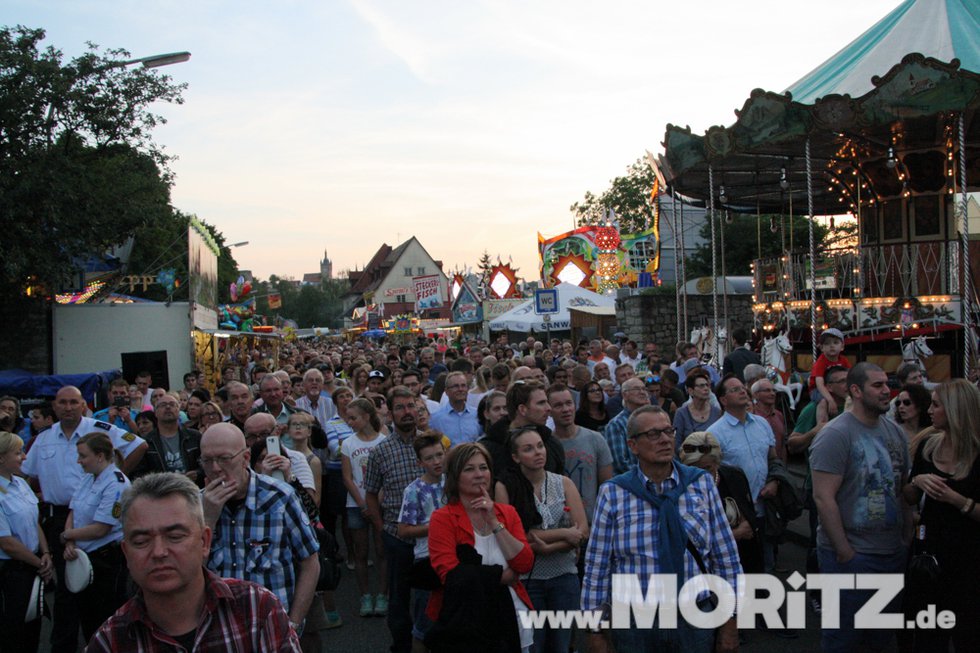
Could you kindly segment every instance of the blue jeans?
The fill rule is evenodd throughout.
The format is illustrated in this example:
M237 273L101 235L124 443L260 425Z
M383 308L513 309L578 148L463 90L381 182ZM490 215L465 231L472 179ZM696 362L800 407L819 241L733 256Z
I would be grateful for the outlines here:
M537 580L531 579L523 582L535 610L577 610L579 606L580 585L576 574L569 573L550 579ZM535 630L532 653L568 653L572 633L572 629L560 629L546 627Z
M422 641L433 623L426 615L426 610L431 592L424 590L412 589L412 601L414 616L414 621L412 631L413 638Z
M658 617L651 628L640 629L634 624L629 630L611 630L613 649L618 652L638 652L655 651L659 653L712 653L715 649L715 630L693 628L678 614L677 629L660 629Z
M393 640L390 650L393 653L411 653L412 645L411 589L408 576L414 559L413 544L399 539L384 531L382 537L388 568L388 589L389 601L387 617L387 624Z
M840 628L833 630L823 629L821 636L821 648L824 653L843 653L881 651L888 649L894 641L895 635L893 631L882 629L854 629L854 618L856 613L874 593L874 590L841 590L840 595ZM898 553L881 555L857 553L853 559L845 563L838 562L834 550L820 547L818 551L820 573L825 574L893 573L904 574L906 567L907 551L903 548ZM886 612L901 612L901 595L888 605Z

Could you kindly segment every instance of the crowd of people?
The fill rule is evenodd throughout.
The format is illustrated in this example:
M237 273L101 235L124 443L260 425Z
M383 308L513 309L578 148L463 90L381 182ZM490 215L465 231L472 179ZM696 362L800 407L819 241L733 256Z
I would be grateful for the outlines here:
M80 635L91 650L209 650L217 642L241 642L240 650L321 650L321 631L343 627L345 617L385 618L395 653L467 649L568 653L572 629L526 627L516 614L529 610L608 610L614 598L611 575L667 573L686 579L710 572L735 586L738 574L779 571L778 543L796 491L785 465L792 455L810 465L805 490L814 537L810 571L903 573L909 553L934 555L947 589L939 603L964 615L955 629L915 638L916 651L944 650L950 637L959 648L976 636L971 595L980 570L971 553L980 540L977 511L980 389L960 378L927 390L917 366L899 367L897 392L877 365L848 362L839 330L827 329L810 378L811 400L798 415L785 409L743 330L732 333L737 346L718 369L700 358L695 345L681 341L667 360L653 342L541 340L449 343L429 338L406 344L285 342L276 361L257 351L224 367L213 392L200 371L187 372L181 389L153 388L149 372L109 383L105 407L91 415L79 389L69 386L25 417L16 398L0 397L0 587L4 601L2 650L37 651L41 618L24 619L35 578L54 587L51 651L77 651ZM694 627L605 629L588 634L590 650L737 650L740 638L734 618L715 632ZM853 618L866 594L843 591L841 627L823 632L824 651L875 650L890 634L854 629ZM355 606L338 606L332 587L321 582L321 545L338 540L360 596ZM79 590L75 577L81 559L88 574Z

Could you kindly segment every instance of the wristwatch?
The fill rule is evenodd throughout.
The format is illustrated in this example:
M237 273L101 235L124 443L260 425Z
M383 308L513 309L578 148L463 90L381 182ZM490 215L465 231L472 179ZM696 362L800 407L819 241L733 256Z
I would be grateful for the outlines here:
M492 530L492 534L496 535L500 532L505 528L503 524L499 522L498 521L498 525L494 528Z

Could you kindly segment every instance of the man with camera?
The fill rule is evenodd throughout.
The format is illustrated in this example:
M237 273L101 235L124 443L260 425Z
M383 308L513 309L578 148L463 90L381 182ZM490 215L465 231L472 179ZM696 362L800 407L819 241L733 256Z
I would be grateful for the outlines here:
M135 421L138 412L130 408L129 385L124 378L117 378L110 383L108 391L109 407L92 414L94 419L109 423L129 432L137 432Z

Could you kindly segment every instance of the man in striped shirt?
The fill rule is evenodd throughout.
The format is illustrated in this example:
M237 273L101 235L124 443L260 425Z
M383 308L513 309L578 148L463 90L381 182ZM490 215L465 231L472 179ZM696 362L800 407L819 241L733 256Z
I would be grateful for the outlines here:
M741 571L736 545L713 479L701 470L682 465L674 461L674 429L666 412L655 406L644 406L633 411L627 423L626 433L629 450L638 460L637 466L602 485L597 500L588 549L586 554L581 606L583 610L607 612L616 602L628 600L638 601L646 597L651 574L675 574L678 591L687 580L704 573L717 575L737 590L737 578ZM661 627L659 616L651 627L633 627L594 632L591 636L589 650L595 653L605 653L611 643L616 651L660 650L665 645L690 653L706 653L716 650L715 631L698 629L688 624L679 612L676 628ZM642 596L628 597L613 596L613 574L632 574L637 577ZM737 650L738 645L736 621L733 616L718 631L717 651Z
M210 549L211 531L205 526L199 488L184 475L173 473L157 473L137 479L122 498L121 509L124 537L122 545L133 580L140 587L137 595L101 626L88 645L87 653L105 652L210 651L267 652L300 653L299 641L282 606L271 591L248 581L221 578L203 566Z

